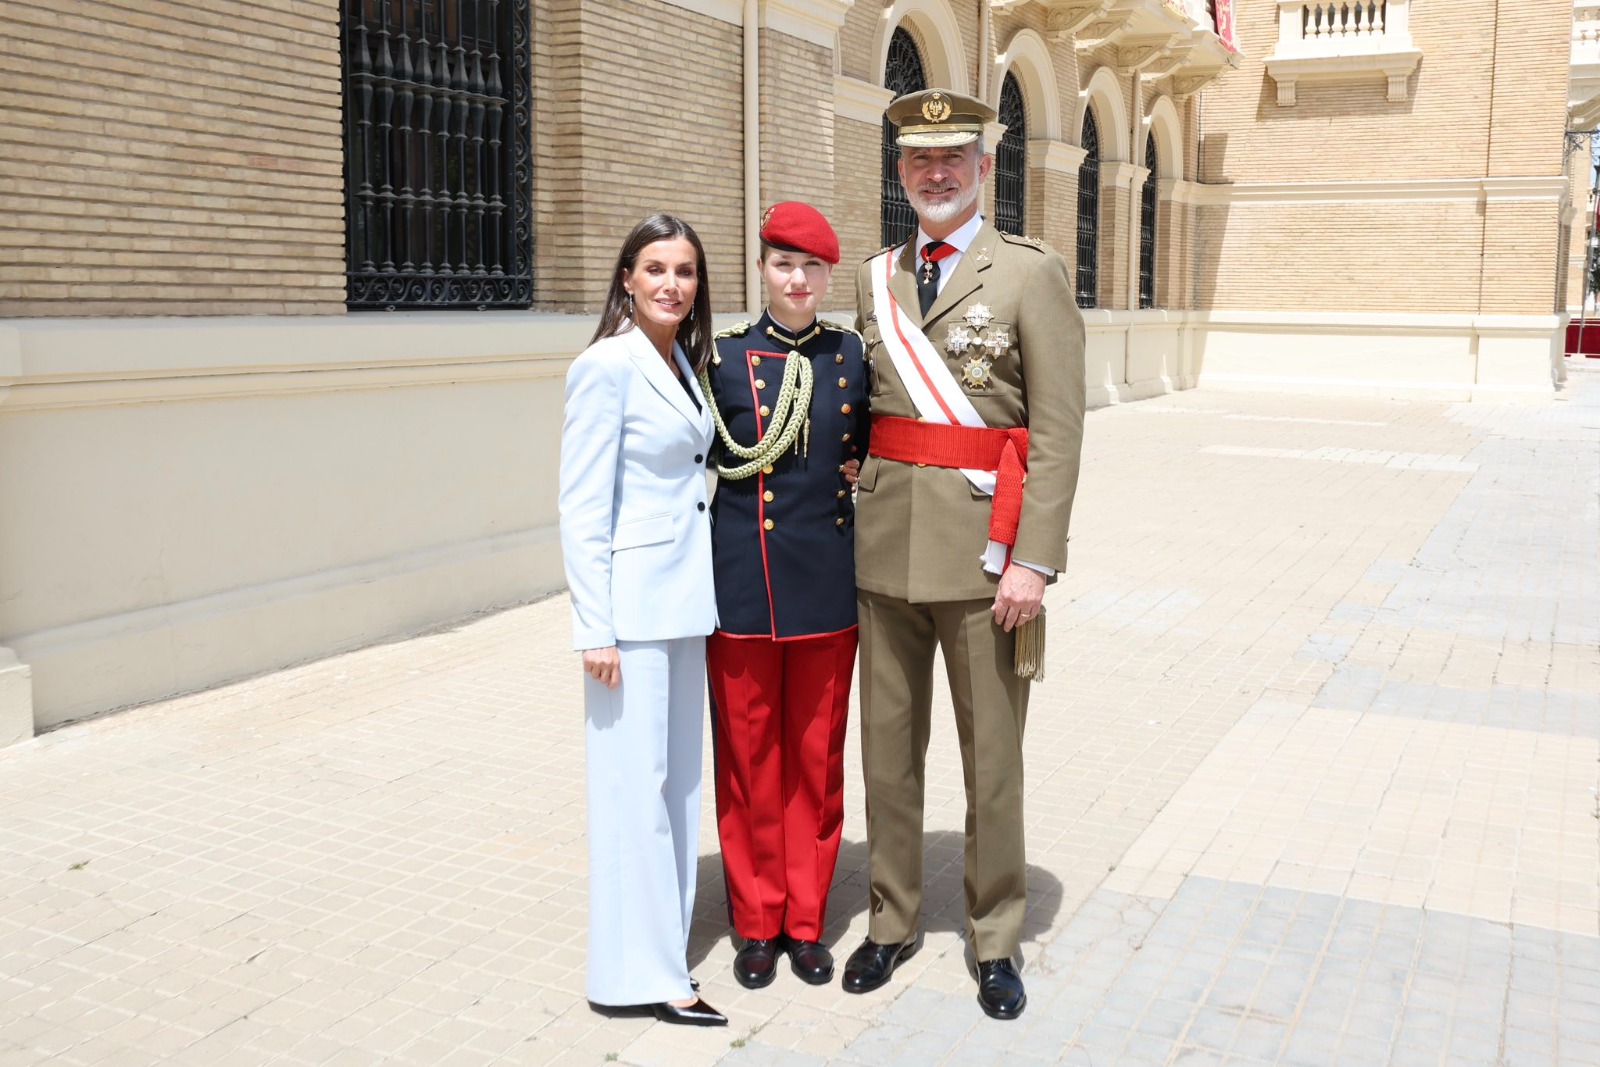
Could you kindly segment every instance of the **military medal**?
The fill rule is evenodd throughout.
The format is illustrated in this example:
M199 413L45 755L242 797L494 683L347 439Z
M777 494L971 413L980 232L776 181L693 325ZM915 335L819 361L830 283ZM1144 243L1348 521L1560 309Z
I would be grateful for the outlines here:
M965 320L976 329L981 330L993 319L992 311L985 304L980 303L969 306L964 316Z
M972 356L962 367L962 377L963 385L974 390L986 390L992 387L992 364L981 352Z

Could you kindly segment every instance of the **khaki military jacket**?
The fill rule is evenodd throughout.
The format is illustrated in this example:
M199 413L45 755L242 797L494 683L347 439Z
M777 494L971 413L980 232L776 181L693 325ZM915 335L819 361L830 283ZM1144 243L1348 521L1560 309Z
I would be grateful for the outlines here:
M1054 250L1032 239L1003 235L985 221L921 326L988 426L1029 428L1028 472L1014 558L1060 570L1066 567L1069 524L1079 473L1085 404L1084 326L1064 259ZM980 558L987 543L991 502L956 469L919 466L868 455L860 472L856 534L857 585L864 590L920 603L992 597L997 578L983 570ZM857 320L872 366L872 415L918 417L884 345L873 304L870 260L857 271ZM974 352L953 353L948 343L952 327L981 337L1003 328L1011 344L991 357L990 374L962 373ZM889 289L913 323L919 316L911 241L901 248ZM982 330L972 325L983 318L980 304L992 317Z

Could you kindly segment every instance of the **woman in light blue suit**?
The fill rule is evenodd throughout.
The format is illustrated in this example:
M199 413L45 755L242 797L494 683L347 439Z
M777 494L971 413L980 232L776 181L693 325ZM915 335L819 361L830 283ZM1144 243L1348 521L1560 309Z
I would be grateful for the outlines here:
M704 250L693 229L673 216L657 214L640 222L623 242L595 338L568 370L560 468L560 529L574 622L574 647L583 653L590 873L587 996L599 1006L646 1006L662 1021L723 1026L728 1020L698 998L685 961L695 893L704 713L705 638L716 626L705 461L714 425L695 375L712 355L712 335Z

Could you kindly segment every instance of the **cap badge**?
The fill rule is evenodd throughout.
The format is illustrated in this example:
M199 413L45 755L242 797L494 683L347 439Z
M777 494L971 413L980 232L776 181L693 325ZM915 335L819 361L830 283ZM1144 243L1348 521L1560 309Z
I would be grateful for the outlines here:
M774 213L775 207L770 205L764 212L761 218L759 229L764 230L766 229Z
M946 120L951 114L951 105L942 93L934 92L924 101L921 111L926 121L933 123L940 123Z

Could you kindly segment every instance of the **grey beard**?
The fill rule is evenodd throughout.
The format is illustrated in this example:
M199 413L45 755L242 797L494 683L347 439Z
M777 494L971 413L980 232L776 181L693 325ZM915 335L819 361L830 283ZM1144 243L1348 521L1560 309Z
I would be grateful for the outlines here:
M907 190L907 197L917 214L935 223L945 222L955 217L967 209L977 198L979 186L975 183L963 196L956 200L939 203L930 202L919 191Z

